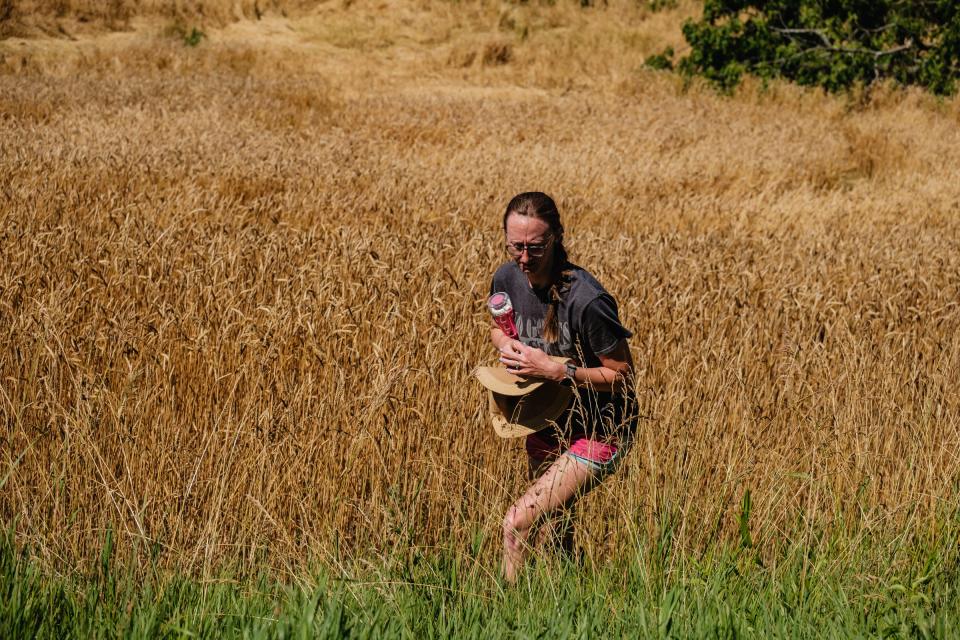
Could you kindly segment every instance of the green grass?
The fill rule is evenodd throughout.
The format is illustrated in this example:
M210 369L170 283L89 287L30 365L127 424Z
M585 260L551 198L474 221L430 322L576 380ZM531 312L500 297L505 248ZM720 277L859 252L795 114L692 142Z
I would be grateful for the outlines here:
M665 539L642 545L616 563L598 567L556 560L531 565L516 588L506 588L492 573L488 562L451 554L428 556L411 551L406 559L350 571L319 570L300 579L284 582L267 575L237 578L226 573L209 580L165 574L151 568L124 569L114 566L109 542L96 566L84 574L57 575L45 570L6 534L0 544L0 635L10 638L219 637L253 638L426 637L698 637L960 637L960 608L957 522L924 535L807 537L805 544L791 543L765 562L747 545L696 554L674 551Z

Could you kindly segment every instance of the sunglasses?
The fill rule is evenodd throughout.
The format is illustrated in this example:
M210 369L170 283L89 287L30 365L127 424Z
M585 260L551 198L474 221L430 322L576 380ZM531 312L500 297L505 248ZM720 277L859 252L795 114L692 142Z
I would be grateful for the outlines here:
M505 243L505 251L514 259L520 258L525 250L530 258L535 258L542 257L552 242L553 237L551 236L541 243Z

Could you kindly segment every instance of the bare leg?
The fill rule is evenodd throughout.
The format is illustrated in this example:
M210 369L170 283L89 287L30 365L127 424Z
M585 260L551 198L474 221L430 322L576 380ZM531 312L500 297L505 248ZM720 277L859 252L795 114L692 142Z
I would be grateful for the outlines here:
M569 503L557 508L554 512L545 515L542 522L536 527L533 534L534 542L533 546L546 550L560 553L565 556L572 558L574 554L574 529L573 525L575 509L573 504Z
M587 465L567 455L562 455L555 460L532 485L521 498L509 508L504 519L504 554L503 567L505 579L511 584L515 583L518 572L528 554L531 532L534 527L543 517L553 514L557 509L568 505L578 497L592 488L595 480L595 474Z
M534 526L532 535L533 539L533 547L548 550L558 550L565 555L572 556L574 551L574 529L573 525L574 509L573 500L544 515L541 522ZM528 456L528 479L532 483L539 479L560 456L554 455L543 457Z

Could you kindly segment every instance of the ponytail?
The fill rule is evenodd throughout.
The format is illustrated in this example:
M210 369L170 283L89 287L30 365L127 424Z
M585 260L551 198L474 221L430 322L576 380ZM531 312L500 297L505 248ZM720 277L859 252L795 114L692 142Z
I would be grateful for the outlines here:
M559 327L559 306L569 289L572 273L569 267L567 253L563 245L562 236L557 238L554 250L553 263L552 283L549 289L550 306L544 321L543 338L550 343L557 343L561 337Z

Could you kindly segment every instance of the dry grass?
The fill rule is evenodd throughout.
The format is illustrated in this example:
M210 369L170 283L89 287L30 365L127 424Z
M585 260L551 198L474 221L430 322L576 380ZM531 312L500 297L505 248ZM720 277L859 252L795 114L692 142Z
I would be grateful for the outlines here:
M272 16L296 16L317 3L308 0L114 0L0 0L0 37L47 37L75 39L79 36L116 31L129 31L142 24L144 19L166 20L178 24L186 21L207 26L221 26L243 20L256 20Z
M321 4L297 19L270 18L214 29L197 49L186 48L155 22L131 32L60 40L0 41L0 416L3 421L0 515L43 555L69 565L94 557L111 522L128 551L140 540L164 561L195 568L236 560L294 566L311 555L333 562L338 553L469 546L479 530L495 548L501 511L522 486L519 443L498 441L485 421L470 368L491 358L482 299L500 256L498 218L507 199L520 189L541 188L559 196L575 260L591 268L618 298L632 341L644 414L638 445L622 472L587 499L581 541L596 558L652 538L672 521L676 543L690 548L737 535L736 509L745 489L752 492L754 533L763 549L837 523L893 532L934 525L937 508L956 499L960 421L955 375L960 365L960 140L957 101L937 102L918 93L879 92L858 102L780 86L764 92L748 87L731 100L638 68L643 57L678 39L677 25L695 6L655 14L637 4L582 10L577 5Z

